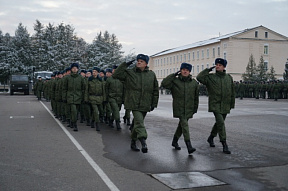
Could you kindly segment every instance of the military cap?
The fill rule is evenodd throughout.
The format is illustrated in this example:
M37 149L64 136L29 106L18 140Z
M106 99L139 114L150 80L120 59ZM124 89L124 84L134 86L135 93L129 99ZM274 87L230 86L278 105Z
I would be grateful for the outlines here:
M92 69L89 69L89 71L88 69L86 73L89 72L92 74L93 73Z
M92 70L96 70L96 71L100 72L100 68L99 68L95 66L94 66Z
M189 70L190 73L192 69L192 65L187 63L182 63L180 69L180 70L184 69L184 68Z
M72 69L69 67L68 66L65 70L65 72L70 71Z
M112 73L112 69L111 68L107 68L106 70L106 74L107 72Z
M118 66L117 65L113 65L113 69L117 69Z
M77 67L79 70L79 64L77 63L72 63L70 67L72 70L73 67Z
M87 71L83 69L79 72L81 73L85 73L85 75Z
M142 54L138 54L136 59L138 60L139 59L144 60L148 65L149 60L149 56L147 55Z
M101 74L101 72L104 73L105 76L106 73L104 69L101 69L100 72Z
M225 68L227 65L227 60L220 58L216 58L215 61L215 65L218 63L224 66Z

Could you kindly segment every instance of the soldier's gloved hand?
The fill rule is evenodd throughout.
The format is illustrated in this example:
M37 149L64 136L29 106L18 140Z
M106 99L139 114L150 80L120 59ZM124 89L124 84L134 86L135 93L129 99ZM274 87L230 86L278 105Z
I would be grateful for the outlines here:
M154 110L154 106L151 106L150 111L153 111Z
M214 67L210 67L209 70L210 71L211 71L217 66L212 66Z
M129 67L132 63L133 65L133 62L136 60L134 59L126 63Z
M173 75L177 76L181 73L180 69L179 71L178 71Z

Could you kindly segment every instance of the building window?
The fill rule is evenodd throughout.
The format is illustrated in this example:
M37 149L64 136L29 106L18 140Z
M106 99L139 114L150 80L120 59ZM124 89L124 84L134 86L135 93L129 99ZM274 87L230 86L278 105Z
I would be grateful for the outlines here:
M163 77L165 77L165 69L163 69Z
M264 45L264 54L267 55L268 55L268 45Z
M201 69L202 72L204 69L204 64L202 64Z
M268 69L268 61L264 61L264 66L266 72Z
M199 60L199 49L197 52L197 60Z
M192 71L194 75L194 65L192 65Z
M197 65L197 73L199 73L199 65Z
M268 38L268 32L265 32L265 38Z
M258 31L255 31L255 38L258 38Z
M167 70L167 76L168 74L168 68Z
M220 56L220 47L218 45L218 56Z
M207 47L207 58L209 58L209 49Z
M207 63L207 67L205 68L209 68L209 63Z
M223 53L223 57L226 61L227 58L226 57L226 52Z
M188 53L188 61L190 61L190 53Z
M195 55L194 50L192 54L192 59L195 60Z
M202 59L204 59L204 50L202 49L201 53L202 51Z
M162 58L161 60L161 67L162 65Z
M215 58L215 48L213 46L213 58Z
M172 57L170 57L170 64L172 64Z
M226 49L227 47L227 43L224 43L223 45L223 49Z
M184 62L186 62L186 54L184 54Z
M166 58L162 59L164 60L164 65L165 67Z
M180 62L182 62L182 55L180 55Z
M173 56L173 62L175 65L175 56Z
M179 61L179 56L177 54L177 64Z
M161 71L161 78L162 76L162 69Z

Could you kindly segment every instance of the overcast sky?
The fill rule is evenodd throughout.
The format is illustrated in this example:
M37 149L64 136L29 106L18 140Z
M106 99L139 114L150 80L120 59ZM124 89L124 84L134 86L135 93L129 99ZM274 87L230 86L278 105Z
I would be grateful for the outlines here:
M73 25L78 36L83 38L86 42L91 43L98 32L107 30L110 34L114 33L123 47L125 54L132 52L136 54L141 53L151 55L164 50L188 44L226 34L262 25L285 36L288 36L288 0L54 0L45 1L37 0L0 0L0 29L4 33L9 33L14 36L15 30L21 21L26 27L30 34L34 34L33 26L37 18L42 24L47 25L49 22L55 25L62 23Z

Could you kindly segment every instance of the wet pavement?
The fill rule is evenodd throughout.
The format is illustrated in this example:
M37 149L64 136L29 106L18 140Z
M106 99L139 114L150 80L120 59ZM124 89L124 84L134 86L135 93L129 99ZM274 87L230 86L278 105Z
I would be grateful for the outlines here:
M214 122L213 114L208 112L208 98L201 95L199 108L193 119L189 120L190 133L192 145L197 149L192 155L188 155L183 137L180 138L179 143L181 150L176 150L170 145L179 120L172 117L172 99L170 95L160 95L159 107L147 115L145 122L148 134L148 153L136 152L130 150L130 128L121 122L122 130L118 131L104 124L100 124L101 131L97 132L83 124L78 125L79 131L75 133L70 128L66 128L92 158L97 163L120 190L214 190L288 190L287 174L288 166L288 100L258 100L252 99L236 100L236 106L226 118L227 142L232 153L231 155L224 154L218 138L214 139L216 147L211 149L206 141ZM0 171L4 172L0 177L0 190L19 190L26 184L25 190L40 190L80 190L109 190L101 180L95 174L78 153L74 146L43 106L34 96L11 96L1 95L0 100L2 104L0 115L2 132L0 136L1 150L0 165ZM51 109L50 102L42 102ZM76 174L78 182L73 181ZM23 176L16 172L25 172ZM125 113L122 107L121 116ZM37 181L27 182L32 179ZM24 111L18 108L25 108ZM17 160L13 159L17 156Z

